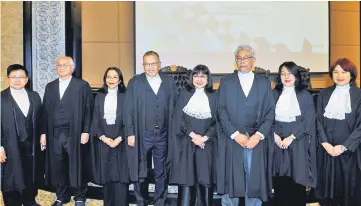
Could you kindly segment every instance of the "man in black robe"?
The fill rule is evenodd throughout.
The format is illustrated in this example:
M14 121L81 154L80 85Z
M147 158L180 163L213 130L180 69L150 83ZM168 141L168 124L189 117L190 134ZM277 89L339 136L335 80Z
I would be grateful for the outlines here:
M59 78L47 84L44 95L42 121L43 126L42 130L41 141L42 148L47 148L46 157L46 183L55 186L57 198L53 205L60 206L70 201L71 194L68 187L75 188L74 198L76 206L85 205L87 186L87 176L84 172L91 169L85 168L86 164L88 147L87 143L89 137L93 99L91 88L86 81L72 77L74 66L73 60L69 57L61 57L57 60L56 67Z
M274 119L274 103L271 91L271 85L269 80L263 76L255 74L252 71L255 59L254 51L249 45L240 45L235 52L235 58L239 72L227 75L220 81L219 95L218 116L219 120L218 129L217 184L217 193L226 194L222 199L222 205L238 205L238 197L244 197L247 206L260 206L263 201L268 201L268 197L271 192L271 187L272 175L267 171L269 162L267 156L268 142L270 138L268 138ZM270 143L274 143L272 138Z
M153 51L149 51L144 54L143 59L143 64L145 72L132 78L128 84L128 90L126 94L124 118L125 130L125 136L127 136L128 145L127 150L127 155L130 172L129 172L131 181L136 183L134 185L135 195L137 199L137 205L148 205L148 194L147 178L152 162L149 156L153 153L155 182L155 192L154 197L155 205L164 205L167 195L167 179L170 159L168 146L170 146L169 141L170 123L174 107L176 91L173 79L165 74L159 73L160 65L159 55Z
M1 92L1 138L0 157L2 173L1 189L3 196L5 206L33 206L37 205L35 199L37 193L36 182L36 162L35 155L39 150L38 138L40 137L39 129L39 119L41 108L41 99L37 92L32 91L24 88L28 81L28 73L24 66L17 64L7 67L7 73L10 87Z

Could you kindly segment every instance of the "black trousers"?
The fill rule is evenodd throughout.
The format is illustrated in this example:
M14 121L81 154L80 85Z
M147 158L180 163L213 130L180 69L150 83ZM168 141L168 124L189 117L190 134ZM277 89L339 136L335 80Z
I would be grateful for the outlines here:
M21 159L23 170L25 186L25 190L21 191L22 192L17 191L9 192L3 192L4 205L7 206L21 206L22 204L25 206L29 206L35 204L35 198L37 194L37 190L36 186L35 186L32 178L33 176L33 155L32 157L33 147L32 149L33 140L32 138L28 138L23 142L19 144L19 147Z
M57 176L56 191L57 199L64 203L69 202L71 197L71 192L69 186L69 146L68 142L70 137L69 137L67 132L60 132L58 137L54 137L54 146L55 157L56 172L57 170L56 178ZM86 201L87 184L85 183L80 187L74 189L74 201Z
M274 182L274 206L305 206L306 204L306 198L307 196L306 191L306 187L302 185L295 183L292 178L285 176L281 176L283 177L275 177L273 178Z
M162 130L156 129L152 131L148 131L148 130L144 132L144 138L143 147L147 156L151 151L153 155L154 165L155 185L154 204L157 206L164 206L166 200L168 188L166 170L165 165L167 146L166 142L167 140L167 131L163 129ZM149 200L148 199L148 183L146 179L138 181L134 185L134 190L137 201L137 205L147 205Z
M179 186L178 195L178 205L181 206L191 206L195 205L200 206L212 206L213 204L213 189L200 184L196 184L196 185L191 187L189 186Z
M128 188L129 190L128 184L126 184L119 182L109 182L105 184L103 189L104 193L104 206L127 206L129 205L128 200Z

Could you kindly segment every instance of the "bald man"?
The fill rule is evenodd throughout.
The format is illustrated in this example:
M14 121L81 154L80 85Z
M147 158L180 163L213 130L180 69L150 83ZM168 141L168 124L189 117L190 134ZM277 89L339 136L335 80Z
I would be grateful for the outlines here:
M88 149L87 145L91 120L91 114L93 102L92 90L86 81L72 77L74 66L73 60L69 57L59 57L56 63L56 70L59 78L47 84L45 91L43 102L42 116L43 126L40 141L42 149L46 149L46 183L56 187L57 200L53 204L53 206L61 206L69 202L71 197L70 188L74 188L74 200L76 206L80 206L85 205L87 186L85 171L87 171L85 162L86 158L84 156Z

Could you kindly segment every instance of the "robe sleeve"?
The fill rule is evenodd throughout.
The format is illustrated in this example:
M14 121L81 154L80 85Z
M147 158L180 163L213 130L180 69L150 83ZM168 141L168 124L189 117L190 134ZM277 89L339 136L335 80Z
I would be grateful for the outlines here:
M46 121L47 113L47 107L49 103L48 101L49 95L49 85L50 84L46 85L45 92L43 98L43 102L41 110L41 123L40 130L41 134L47 134L47 119Z
M319 142L319 143L323 144L322 143L328 142L327 139L326 133L325 133L322 122L323 122L323 109L322 94L320 94L317 99L317 108L316 106L317 117L316 121L317 135Z
M3 149L4 151L4 146L3 148L4 144L4 136L3 125L1 124L0 123L1 129L0 144L0 153Z
M355 125L354 129L343 144L346 148L352 152L355 152L358 148L360 144L361 140L361 104L359 104L358 106L357 104L356 115L355 113L356 117Z
M266 96L264 99L264 105L263 110L264 117L263 115L262 121L258 130L266 139L269 134L269 132L270 132L274 122L275 116L275 107L273 95L270 83L269 83L266 89L267 89Z
M212 137L215 137L216 135L216 123L217 121L216 112L211 112L213 113L211 125L209 126L204 135L205 136L207 136L211 141ZM214 99L216 99L215 103L217 106L217 98Z
M186 105L185 101L187 101L184 97L186 93L185 91L181 91L178 97L175 108L176 111L175 112L179 114L175 114L175 117L180 116L180 126L181 132L189 136L189 135L193 130L189 122L186 117L186 115L183 111L184 106Z
M95 103L94 108L92 121L91 126L91 135L95 137L93 138L99 139L99 137L103 135L103 130L102 132L100 127L99 129L99 121L100 111L98 101L99 103L99 94L98 94L95 99Z
M189 135L193 130L190 125L188 121L186 120L184 112L183 113L182 108L178 108L176 109L180 109L182 114L180 115L182 115L181 118L181 131L187 135L188 137Z
M124 107L123 112L123 119L125 135L126 137L135 135L134 126L134 107L136 103L135 101L134 103L134 78L129 81L125 99Z
M309 134L311 130L310 129L309 127L315 125L315 108L312 96L308 95L312 98L307 98L305 102L306 103L305 110L302 115L300 123L293 129L292 133L296 138L296 140L299 140L306 135L303 134L308 134L313 136L313 134Z
M211 141L212 137L214 137L216 134L216 119L215 114L213 118L212 116L212 122L211 124L204 135L205 136L207 136Z
M231 137L231 135L238 131L231 121L228 115L226 108L226 94L227 90L226 85L224 81L224 79L223 78L220 82L218 96L218 100L219 104L218 105L217 112L220 124L225 133L228 137Z
M90 133L90 129L92 117L92 110L94 102L92 91L89 84L86 81L86 84L84 88L85 102L84 114L83 119L82 133Z

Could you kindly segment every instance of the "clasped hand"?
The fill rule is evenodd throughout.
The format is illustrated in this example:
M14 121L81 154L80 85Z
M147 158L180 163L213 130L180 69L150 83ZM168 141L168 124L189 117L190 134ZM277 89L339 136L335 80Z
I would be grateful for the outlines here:
M261 139L261 136L257 134L252 135L251 137L247 137L246 135L239 133L234 139L238 144L244 148L251 149L252 149L258 144Z

